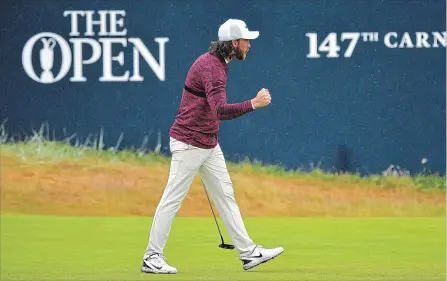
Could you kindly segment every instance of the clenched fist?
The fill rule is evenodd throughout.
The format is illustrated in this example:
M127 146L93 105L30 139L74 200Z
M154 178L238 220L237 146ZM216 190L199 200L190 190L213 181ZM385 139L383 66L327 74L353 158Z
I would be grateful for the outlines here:
M256 97L252 99L253 106L256 108L261 108L266 106L271 103L271 96L268 89L263 88L258 92Z

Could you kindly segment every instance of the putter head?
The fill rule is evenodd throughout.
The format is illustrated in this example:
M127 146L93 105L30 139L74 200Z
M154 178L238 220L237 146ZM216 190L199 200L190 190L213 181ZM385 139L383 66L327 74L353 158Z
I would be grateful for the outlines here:
M220 248L232 250L236 247L235 246L230 244L225 244L223 243L219 245Z

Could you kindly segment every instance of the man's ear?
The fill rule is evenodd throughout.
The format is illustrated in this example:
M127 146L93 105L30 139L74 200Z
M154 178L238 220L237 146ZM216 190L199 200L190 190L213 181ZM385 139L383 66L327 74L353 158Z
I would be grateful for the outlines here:
M232 44L233 48L237 47L239 43L239 40L232 40Z

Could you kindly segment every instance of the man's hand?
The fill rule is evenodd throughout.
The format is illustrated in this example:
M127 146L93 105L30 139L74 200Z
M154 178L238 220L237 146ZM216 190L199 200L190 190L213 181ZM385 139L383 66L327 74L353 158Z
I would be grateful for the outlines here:
M254 107L257 108L261 108L266 106L270 104L271 102L271 96L268 90L269 89L262 88L258 93L256 97L251 100Z

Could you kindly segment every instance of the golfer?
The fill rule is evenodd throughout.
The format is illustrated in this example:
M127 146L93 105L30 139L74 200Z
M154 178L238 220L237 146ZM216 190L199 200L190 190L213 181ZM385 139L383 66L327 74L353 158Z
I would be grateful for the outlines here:
M189 190L194 177L198 173L202 179L216 206L234 246L237 250L244 270L248 270L277 256L284 252L282 247L268 249L254 243L247 232L236 201L232 184L226 165L223 153L218 142L219 124L220 120L230 120L270 104L271 97L267 89L261 89L253 99L239 103L227 104L226 90L227 82L228 64L234 59L245 60L250 47L249 40L256 39L259 35L259 31L249 31L244 21L234 19L230 19L221 25L218 31L218 41L212 42L207 52L198 57L189 70L187 74L179 110L170 132L170 149L172 156L169 176L164 192L156 210L150 232L148 245L143 258L142 271L148 273L177 273L177 269L167 264L163 251L166 244L173 220Z

